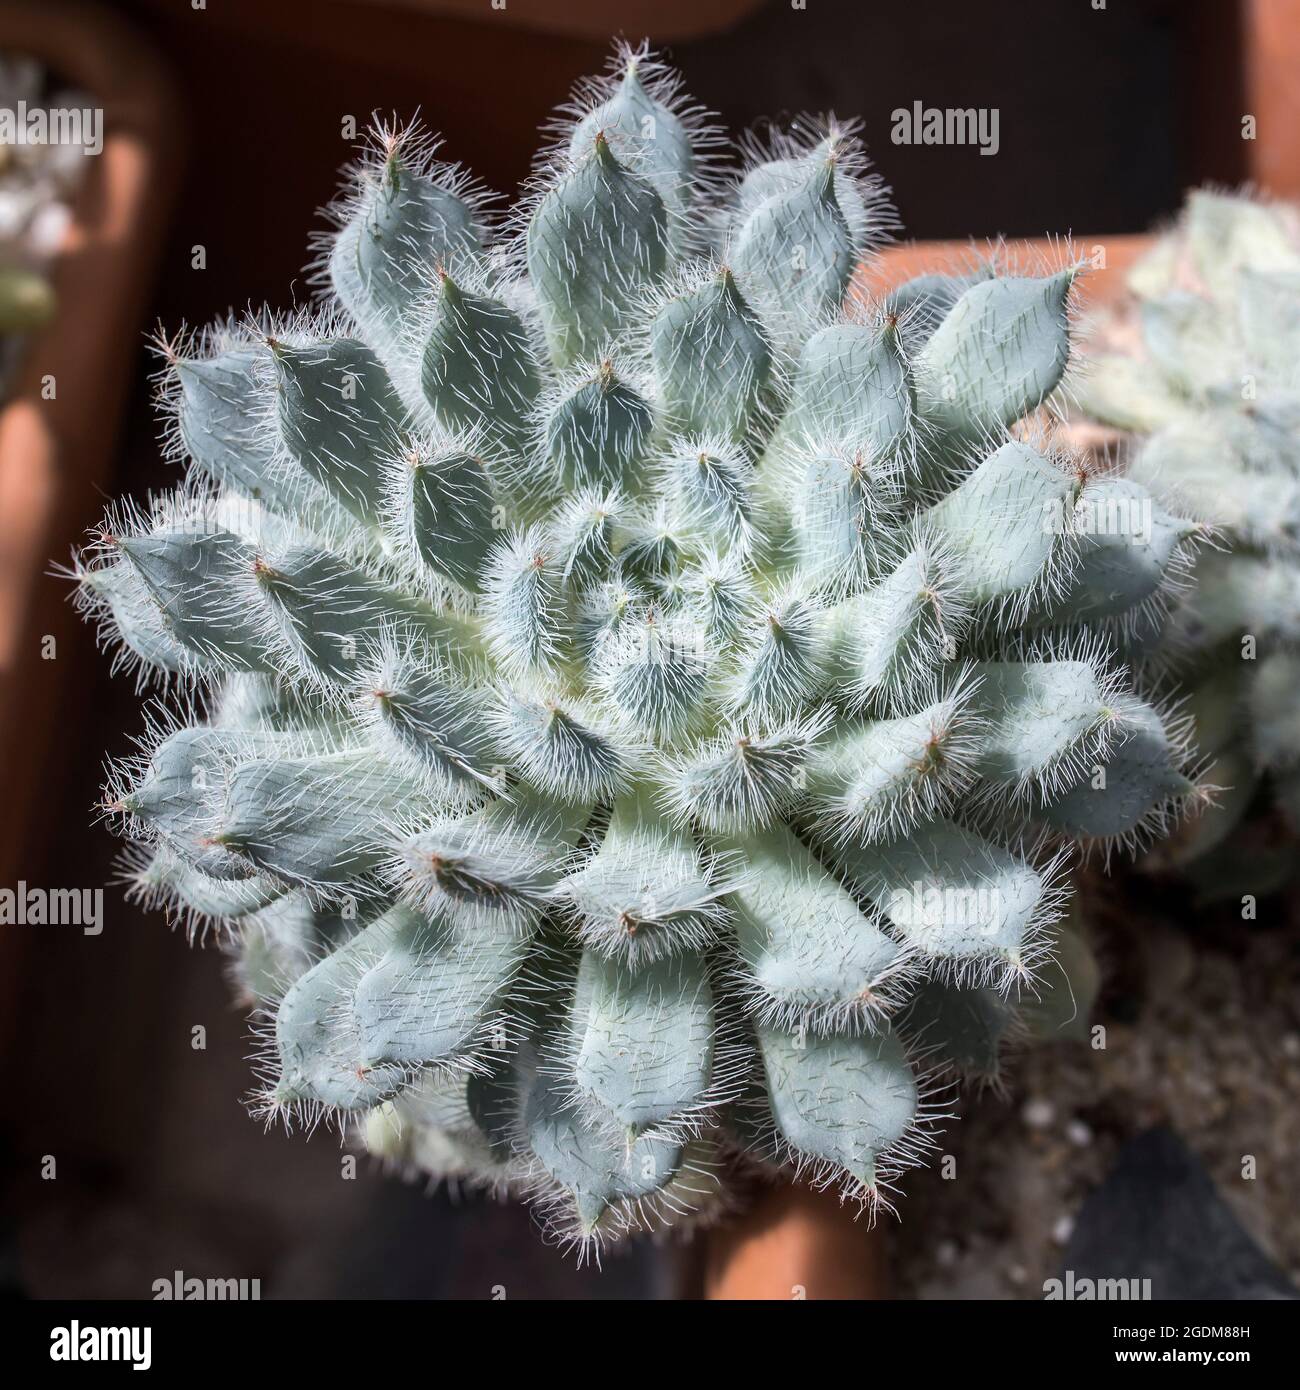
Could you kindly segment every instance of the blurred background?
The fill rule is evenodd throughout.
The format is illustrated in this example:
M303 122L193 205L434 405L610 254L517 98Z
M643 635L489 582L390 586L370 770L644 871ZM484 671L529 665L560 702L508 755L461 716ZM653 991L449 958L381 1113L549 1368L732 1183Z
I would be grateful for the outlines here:
M145 334L159 320L171 329L265 301L280 309L307 298L307 239L349 153L343 122L379 110L421 116L446 137L446 152L508 196L528 174L538 126L579 77L603 68L611 33L664 45L692 93L735 131L808 109L861 117L868 149L893 191L909 238L1140 232L1175 211L1188 184L1253 180L1278 195L1300 195L1300 5L1293 0L938 0L891 6L834 0L506 0L145 0L100 5L0 0L0 106L76 93L104 113L104 152L35 171L0 162L0 887L111 885L117 842L90 821L105 755L123 753L141 718L130 680L115 680L48 570L99 516L105 497L172 483L157 447ZM8 1100L0 1117L0 1284L25 1296L142 1297L171 1272L261 1279L263 1297L487 1297L508 1260L510 1296L663 1298L690 1285L690 1257L643 1249L581 1272L538 1244L525 1212L403 1185L362 1161L347 1181L336 1137L264 1135L245 1113L247 1029L216 959L106 889L103 933L0 926L0 1057ZM913 104L999 108L1000 152L990 159L971 148L891 145L891 111ZM920 1219L893 1237L928 1247L904 1292L1016 1295L1019 1254L980 1287L944 1285L945 1201L928 1175L916 1175ZM1004 1103L986 1123L992 1133L1021 1121ZM1256 117L1257 138L1242 139L1242 115ZM206 1028L206 1050L191 1049L194 1026Z

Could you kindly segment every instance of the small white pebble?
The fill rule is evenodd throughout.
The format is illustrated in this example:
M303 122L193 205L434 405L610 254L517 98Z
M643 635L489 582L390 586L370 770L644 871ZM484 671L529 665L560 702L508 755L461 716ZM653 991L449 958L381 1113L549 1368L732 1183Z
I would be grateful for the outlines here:
M1021 1115L1023 1122L1029 1127L1035 1129L1044 1129L1050 1126L1055 1118L1055 1110L1051 1102L1045 1099L1030 1099L1022 1108Z
M1063 1246L1067 1244L1073 1232L1074 1226L1074 1217L1069 1214L1063 1214L1056 1222L1052 1229L1052 1240L1058 1245Z
M1065 1133L1070 1142L1079 1148L1086 1147L1091 1143L1093 1136L1091 1128L1083 1121L1076 1118L1069 1121L1066 1127Z

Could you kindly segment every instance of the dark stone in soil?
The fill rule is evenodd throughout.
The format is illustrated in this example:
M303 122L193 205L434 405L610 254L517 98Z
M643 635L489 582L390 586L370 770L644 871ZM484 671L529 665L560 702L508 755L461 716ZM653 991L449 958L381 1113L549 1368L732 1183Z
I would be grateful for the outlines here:
M1300 1293L1249 1237L1225 1203L1202 1164L1173 1131L1160 1126L1136 1136L1123 1147L1108 1178L1086 1198L1064 1257L1064 1270L1072 1271L1076 1288L1081 1280L1149 1279L1153 1300L1228 1300L1297 1299Z

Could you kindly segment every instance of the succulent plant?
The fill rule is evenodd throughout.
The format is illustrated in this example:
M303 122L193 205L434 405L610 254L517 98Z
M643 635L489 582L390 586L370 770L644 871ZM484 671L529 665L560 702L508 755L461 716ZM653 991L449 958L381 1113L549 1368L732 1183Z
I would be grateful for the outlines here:
M157 706L138 756L113 769L105 803L133 837L131 886L228 940L265 1035L258 1107L291 1120L349 1122L374 1151L448 1178L539 1198L552 1232L588 1251L607 1237L716 1215L752 1166L797 1170L876 1210L901 1168L930 1150L950 1068L991 1075L1006 1035L1067 1020L1087 955L1064 919L1069 845L1112 845L1157 832L1195 790L1176 723L1135 689L1113 657L1107 624L1152 609L1198 528L1174 519L1157 553L1075 524L1088 505L1142 489L1052 448L1038 409L1067 368L1072 267L1023 276L988 265L908 282L878 302L855 287L855 271L893 225L888 202L849 125L802 122L725 173L717 133L646 50L618 48L609 76L581 87L521 206L506 219L413 128L377 125L320 248L321 306L286 317L263 314L162 346L170 451L191 466L176 494L116 508L75 568L81 597L118 642L121 662L182 692Z
M1152 858L1185 871L1212 897L1265 892L1292 875L1300 813L1300 381L1300 219L1293 208L1203 189L1192 194L1176 224L1129 273L1130 299L1096 330L1096 350L1080 387L1079 406L1096 420L1142 437L1126 476L1177 498L1183 510L1213 527L1219 541L1199 554L1169 620L1149 657L1175 667L1185 688L1201 751L1212 760L1204 776L1224 790ZM1286 832L1281 838L1259 810L1271 800Z

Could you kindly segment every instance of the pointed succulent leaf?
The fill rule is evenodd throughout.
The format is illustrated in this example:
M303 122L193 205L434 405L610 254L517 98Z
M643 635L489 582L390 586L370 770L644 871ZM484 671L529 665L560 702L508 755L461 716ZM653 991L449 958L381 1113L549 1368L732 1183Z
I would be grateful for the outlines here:
M765 831L721 838L717 845L745 867L740 881L730 895L743 1001L758 1021L821 1033L878 1027L898 1001L906 984L907 950L886 935L789 829L779 824Z
M403 1079L399 1067L378 1067L366 1072L361 1066L360 1037L352 998L361 972L371 963L390 929L382 918L330 953L291 984L278 1005L275 1018L275 1043L281 1075L272 1092L275 1103L288 1108L300 1103L345 1111L364 1110L395 1093Z
M716 1020L712 991L699 959L688 955L629 965L625 958L586 951L580 968L569 1026L573 1053L573 1076L581 1100L598 1123L606 1121L629 1139L688 1114L705 1103L709 1096L715 1053Z
M931 964L962 979L968 974L1000 983L1031 970L1041 954L1041 929L1058 915L1051 870L1039 870L1015 854L950 821L936 820L903 838L866 845L850 843L829 846L834 862L850 883L887 915L906 943Z
M365 172L329 255L328 269L332 287L381 356L394 352L404 327L410 322L429 283L433 268L479 255L481 237L473 210L448 186L449 180L422 171L404 154L399 144L393 147L380 167Z
M1068 583L1047 601L1043 621L1076 622L1120 616L1157 597L1177 572L1175 568L1187 542L1202 529L1197 523L1175 516L1158 503L1147 488L1128 478L1105 478L1088 481L1077 499L1068 525L1079 550L1076 565Z
M86 569L81 576L81 591L77 601L89 611L103 614L111 625L112 632L123 645L128 660L135 658L146 667L173 674L196 670L207 663L202 655L176 638L166 621L161 608L138 570L125 558L107 565Z
M627 753L603 726L584 709L567 700L524 690L507 690L494 714L494 724L505 752L526 779L540 791L563 801L588 802L613 796L631 773Z
M680 116L656 96L644 79L641 61L632 54L614 91L576 123L569 142L569 155L577 161L587 154L597 136L603 133L621 162L653 186L674 217L670 225L670 241L679 255L684 246L687 230L684 221L690 211L695 163L690 132Z
M846 693L855 705L886 711L912 709L919 694L932 685L937 668L956 659L959 644L970 621L970 605L952 554L929 538L922 538L884 578L862 593L834 605L827 613L827 632Z
M662 198L651 183L619 161L604 134L598 131L572 172L562 177L541 199L527 231L527 264L537 294L551 355L560 369L599 351L625 328L629 311L638 298L661 278L668 264L669 218Z
M770 448L775 452L788 451L808 438L851 439L875 466L898 457L907 446L914 418L912 391L896 325L888 320L877 328L855 323L835 323L812 334L801 350L795 372L790 401Z
M420 359L420 386L439 423L449 431L479 429L507 451L517 451L524 443L527 417L541 385L526 331L518 315L501 301L461 288L450 274L443 272L429 317Z
M275 657L258 617L255 596L248 583L257 573L257 554L239 538L223 530L203 533L163 529L146 535L120 538L116 544L157 606L167 631L204 661L227 669L263 671L274 669Z
M975 667L980 683L974 701L986 723L979 738L975 765L980 777L1013 790L1049 789L1072 784L1082 768L1101 752L1117 721L1115 682L1094 662L1075 660L1023 662L984 662Z
M402 840L396 852L404 895L429 916L446 919L470 939L480 928L490 936L512 928L521 934L530 931L550 905L566 858L571 856L591 817L591 803L560 804L517 789L509 802L501 799L462 817L440 817Z
M961 682L917 712L885 720L841 723L816 746L807 767L807 796L827 833L871 840L906 832L917 823L951 811L973 780L982 731L974 709L970 682Z
M513 930L458 932L448 920L403 903L394 906L382 920L384 951L357 981L354 1002L360 1052L358 1060L364 1072L383 1065L464 1064L480 1049L491 1045L494 1034L500 1047L506 1044L505 1025L497 1016L507 988L528 953L528 940Z
M729 259L744 293L764 319L772 341L787 351L796 349L821 319L837 310L847 290L857 257L853 236L835 193L835 161L815 154L806 160L798 183L759 202L737 225Z
M404 418L402 405L377 357L367 346L350 338L335 338L298 345L276 342L271 345L271 358L276 371L280 434L287 449L300 466L363 523L375 524L379 519L383 477L380 464L395 442Z
M816 1036L768 1026L757 1029L772 1116L782 1139L796 1155L845 1178L854 1190L869 1196L892 1169L894 1153L914 1131L919 1108L918 1087L902 1046L893 1034Z
M305 884L345 885L377 869L386 860L399 818L434 810L423 787L398 768L378 761L371 751L350 751L320 756L256 758L239 765L226 784L222 816L213 839L260 869Z
M1138 833L1192 793L1195 787L1182 770L1182 759L1157 709L1133 696L1123 696L1118 703L1118 735L1104 756L1069 790L1064 792L1044 807L1044 817L1052 826L1074 836L1108 840L1123 840Z
M938 1060L962 1075L984 1080L998 1079L1002 1049L1017 1033L1018 1016L1015 1004L1000 991L987 987L963 987L940 978L929 978L919 986L899 1024L924 1049L933 1051Z
M1059 519L1071 514L1077 495L1077 481L1027 444L1011 441L990 454L961 485L929 510L929 521L940 536L949 544L975 601L1018 611L1037 593L1051 586L1062 563L1063 529Z
M723 865L706 863L688 832L658 810L645 787L636 785L615 801L608 827L596 851L562 882L560 893L589 952L625 959L633 965L707 947L725 922L724 896L729 887Z
M370 647L395 630L421 636L447 656L460 652L466 637L464 626L451 617L440 615L421 599L381 582L329 549L306 544L296 545L257 561L256 580L272 623L304 673L344 684L352 684Z
M1036 408L1059 384L1069 353L1068 296L1077 271L1069 268L1047 277L993 277L967 288L929 339L915 364L918 404L924 420L954 436L978 436L1010 424Z
M713 433L738 445L748 440L757 425L772 378L772 354L759 319L740 294L730 270L725 267L703 285L666 300L657 313L650 328L650 353L663 411L670 427L682 433Z
M651 407L631 384L619 377L611 360L606 360L554 403L544 423L546 453L563 488L621 488L634 494L642 487L642 468L654 423Z
M487 557L499 536L494 524L498 508L488 468L482 457L458 443L415 443L388 460L386 478L386 502L391 528L428 569L472 592L480 591Z

